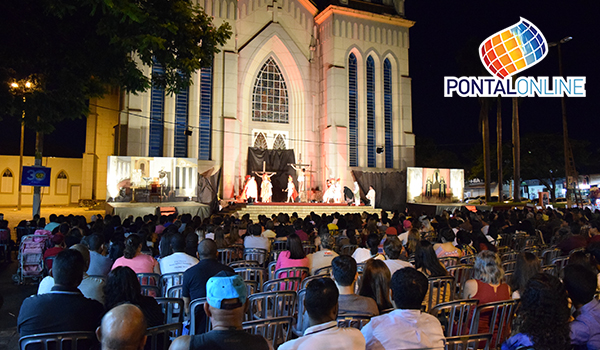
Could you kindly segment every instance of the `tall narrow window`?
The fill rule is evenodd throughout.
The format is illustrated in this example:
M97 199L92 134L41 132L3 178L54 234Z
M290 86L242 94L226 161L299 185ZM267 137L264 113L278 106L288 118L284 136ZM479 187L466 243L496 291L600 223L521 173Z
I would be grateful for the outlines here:
M153 85L151 91L150 97L151 101L150 112L149 141L149 156L154 157L159 157L163 156L164 121L164 111L165 93L164 88L158 87ZM155 62L152 68L152 75L159 75L164 73L162 66L156 62Z
M212 66L206 68L202 68L200 72L201 78L200 114L199 129L199 148L198 159L203 160L211 160L212 127Z
M354 167L358 166L358 117L357 110L358 112L357 95L357 60L355 55L351 53L348 60L348 70L349 116L349 166Z
M188 157L188 137L185 133L188 123L188 114L189 88L181 91L175 96L175 115L174 138L174 157Z
M11 170L9 169L5 169L2 175L0 186L0 192L5 193L12 193L14 184L13 183L13 174Z
M269 58L262 67L258 74L254 84L252 106L252 120L262 122L285 123L289 123L288 114L288 95L286 83L280 70L273 58Z
M385 58L384 65L384 79L383 77L384 85L384 127L385 145L384 149L385 153L385 168L393 168L393 155L392 110L392 72L390 60Z
M376 140L375 117L375 67L373 58L369 56L366 63L366 72L367 94L367 159L368 167L376 167Z

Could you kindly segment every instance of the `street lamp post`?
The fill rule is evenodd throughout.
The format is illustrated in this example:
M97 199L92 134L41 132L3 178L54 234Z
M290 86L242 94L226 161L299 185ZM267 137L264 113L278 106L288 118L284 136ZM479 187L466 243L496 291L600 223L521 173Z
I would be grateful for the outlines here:
M18 189L18 199L17 208L20 212L22 204L22 186L21 182L22 174L23 163L24 149L24 142L25 120L25 108L26 98L25 94L32 91L34 85L29 81L25 81L21 82L15 82L11 83L11 88L20 94L22 94L23 105L21 121L21 126L19 164Z
M572 174L570 170L569 160L570 150L568 131L567 125L566 104L565 95L561 96L562 121L563 127L563 147L565 167L565 175L566 179L567 189L571 186L569 177L575 176L575 174ZM562 58L562 52L561 45L572 40L572 37L568 36L563 38L557 42L551 42L547 45L550 47L556 46L558 51L559 71L560 76L564 77L563 71ZM568 204L570 202L568 194L566 194ZM573 179L574 182L577 179Z

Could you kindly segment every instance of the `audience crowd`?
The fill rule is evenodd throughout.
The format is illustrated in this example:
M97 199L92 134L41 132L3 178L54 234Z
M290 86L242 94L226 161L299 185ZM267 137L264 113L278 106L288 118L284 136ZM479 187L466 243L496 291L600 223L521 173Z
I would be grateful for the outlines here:
M18 318L18 331L21 337L42 333L94 331L103 349L142 348L146 342L145 329L165 324L164 310L154 296L142 292L145 280L137 274L182 274L181 281L165 288L180 286L187 320L192 301L206 297L205 307L196 309L196 334L178 337L171 344L171 349L268 349L274 345L261 336L243 331L250 297L245 281L222 258L226 247L231 261L244 260L244 248L264 249L266 261L259 263L266 268L271 258L275 270L286 268L307 268L301 278L312 278L305 286L301 320L293 327L301 333L281 345L279 349L442 349L445 345L449 323L456 322L430 313L435 305L429 302L442 286L429 283L432 279L454 276L453 265L472 265L473 277L456 286L457 295L453 299L475 299L481 304L518 299L513 322L502 330L502 343L494 343L499 336L495 330L490 345L507 350L531 348L540 349L600 349L600 305L597 294L600 283L600 211L593 212L589 209L543 210L527 208L496 212L470 212L465 209L434 215L401 212L374 214L319 215L312 213L305 218L281 213L270 217L260 216L255 223L247 214L241 217L219 214L203 219L189 214L139 217L93 216L89 222L82 216L49 216L19 223L18 228L32 227L51 237L43 256L48 274L39 285L38 294L24 300ZM340 327L337 320L345 315L361 315L371 319L361 327ZM483 313L471 333L489 333L491 316ZM547 251L555 252L556 261L548 261ZM451 301L442 297L436 304Z

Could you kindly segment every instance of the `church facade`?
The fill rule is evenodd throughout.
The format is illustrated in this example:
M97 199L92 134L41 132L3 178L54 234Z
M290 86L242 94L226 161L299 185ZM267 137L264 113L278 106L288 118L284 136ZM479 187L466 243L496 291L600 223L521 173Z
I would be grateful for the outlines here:
M103 99L91 101L82 174L82 199L103 199L106 192L106 161L110 155L197 158L199 173L221 169L221 198L235 198L243 187L249 147L293 150L297 163L308 164L307 187L323 189L326 179L339 177L343 186L353 187L352 170L379 172L400 171L414 165L415 140L412 131L411 98L411 81L408 62L409 28L415 23L404 18L403 0L376 2L342 0L316 4L308 0L198 0L200 6L214 18L215 26L228 21L233 29L232 37L215 57L212 66L196 73L188 90L171 96L156 87L139 95L115 92ZM147 75L161 67L145 67Z

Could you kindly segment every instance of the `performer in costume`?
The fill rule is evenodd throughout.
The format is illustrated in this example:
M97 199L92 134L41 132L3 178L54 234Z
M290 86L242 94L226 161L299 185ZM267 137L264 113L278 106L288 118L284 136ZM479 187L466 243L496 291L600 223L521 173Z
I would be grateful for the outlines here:
M240 200L244 202L247 200L247 192L249 184L250 175L246 175L243 189L240 195Z
M343 193L341 185L340 178L338 178L334 183L334 202L337 203L342 203L343 197Z
M256 181L254 177L255 176L251 176L246 185L245 191L246 197L249 201L251 197L253 201L258 199L258 189Z
M293 179L291 175L288 176L288 180L287 189L284 191L287 191L287 202L294 202L297 196L298 196L298 192L297 192L294 184Z
M359 185L357 181L354 181L354 198L355 206L360 206L360 189Z
M328 178L327 183L327 188L323 194L323 203L329 203L330 200L334 198L334 193L333 195L334 190L334 186L332 182Z
M262 202L266 203L270 203L272 200L272 184L270 180L270 178L274 173L270 175L266 174L268 173L263 173L262 177L261 190L261 198Z
M375 205L376 193L373 187L371 186L369 186L369 190L366 196L369 201L369 205L375 208Z

